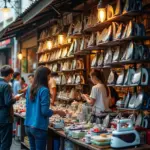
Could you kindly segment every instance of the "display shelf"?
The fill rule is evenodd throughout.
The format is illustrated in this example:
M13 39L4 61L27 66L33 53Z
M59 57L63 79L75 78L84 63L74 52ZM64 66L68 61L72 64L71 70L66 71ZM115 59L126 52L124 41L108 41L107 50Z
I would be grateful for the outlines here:
M86 71L86 69L74 69L72 70L63 70L59 72L75 72Z
M57 86L87 86L87 84L62 84L64 85L60 84L57 84Z
M50 39L52 39L58 36L59 34L58 35L54 35L48 36L42 39L38 39L38 42L44 42Z
M29 150L30 150L30 147L23 142L21 142L22 145Z
M54 60L43 62L39 62L38 65L41 65L54 63L60 61L66 60L69 59L73 59L75 57L73 56L68 56L70 57L66 57Z
M67 47L71 45L71 43L67 43L67 44L60 45L57 47L55 47L51 49L47 49L41 52L37 52L38 55L48 53L50 53L54 51L62 48Z
M145 87L150 85L119 85L109 84L106 86L119 87L125 88L136 87Z
M110 25L111 25L112 22L117 22L117 21L121 22L125 22L130 20L131 19L136 16L141 15L148 12L144 11L131 11L117 16L115 16L106 21L105 21L102 23L98 23L95 25L88 28L84 29L84 32L94 32L99 31L105 28Z
M105 47L115 46L123 44L130 41L138 41L149 40L150 38L150 36L132 36L127 38L121 39L120 39L112 41L104 42L98 44L97 46L100 47L104 48Z
M136 111L145 110L149 110L147 109L138 109L126 108L121 108L117 107L118 110L127 111Z

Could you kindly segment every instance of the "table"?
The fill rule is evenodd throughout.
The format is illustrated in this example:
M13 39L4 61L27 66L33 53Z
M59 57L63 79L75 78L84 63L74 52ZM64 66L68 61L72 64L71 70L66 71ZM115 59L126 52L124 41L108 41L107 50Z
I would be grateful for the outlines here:
M60 138L61 150L64 150L64 140L66 139L74 143L75 147L76 150L105 150L103 149L108 150L115 150L113 149L112 148L103 146L101 147L93 145L87 144L81 140L77 139L74 139L70 137L66 136L63 130L57 130L50 126L48 128L48 141L47 150L52 150L53 148L53 141L54 137ZM24 129L24 119L26 118L17 113L15 113L14 116L20 120L21 130L21 149L25 148L28 149L30 148L24 143L25 130ZM136 147L130 148L126 148L123 150L150 150L150 145L141 145L141 146L134 148Z

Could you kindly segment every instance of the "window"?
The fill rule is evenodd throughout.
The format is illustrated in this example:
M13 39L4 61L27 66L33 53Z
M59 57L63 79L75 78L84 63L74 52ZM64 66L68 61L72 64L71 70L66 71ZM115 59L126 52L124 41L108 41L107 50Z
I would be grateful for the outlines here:
M31 48L29 49L22 49L22 53L23 57L21 64L21 68L23 73L33 73L36 69L37 65L37 61L36 56L37 48Z

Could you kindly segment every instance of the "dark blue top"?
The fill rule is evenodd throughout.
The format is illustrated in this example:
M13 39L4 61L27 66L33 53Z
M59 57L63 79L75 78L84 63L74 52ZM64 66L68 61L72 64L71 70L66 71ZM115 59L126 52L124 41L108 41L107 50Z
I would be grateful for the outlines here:
M13 107L12 105L16 102L15 98L14 100L12 96L13 92L12 94L12 89L10 85L2 78L0 76L0 124L3 123L12 123L13 121Z
M34 100L30 100L30 88L28 88L26 95L26 116L25 123L23 123L27 126L33 127L39 129L46 130L48 129L49 121L49 116L50 118L53 114L53 112L50 108L49 110L50 102L50 96L49 89L45 87L40 87L38 91L36 96L35 96Z

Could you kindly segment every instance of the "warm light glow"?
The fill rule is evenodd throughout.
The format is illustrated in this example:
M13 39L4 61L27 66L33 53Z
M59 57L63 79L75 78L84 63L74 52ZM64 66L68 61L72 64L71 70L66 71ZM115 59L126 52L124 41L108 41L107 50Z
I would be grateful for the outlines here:
M18 59L21 60L22 60L23 56L22 57L22 53L19 53L18 55Z
M48 49L52 49L52 41L47 41L47 47Z
M71 38L68 38L67 42L68 40L68 43L71 43Z
M10 8L4 7L6 8L2 8L1 10L3 13L5 19L7 19L9 16Z
M58 38L58 43L62 45L64 42L64 35L59 35Z
M99 8L98 11L98 19L100 22L104 22L106 19L106 8Z

